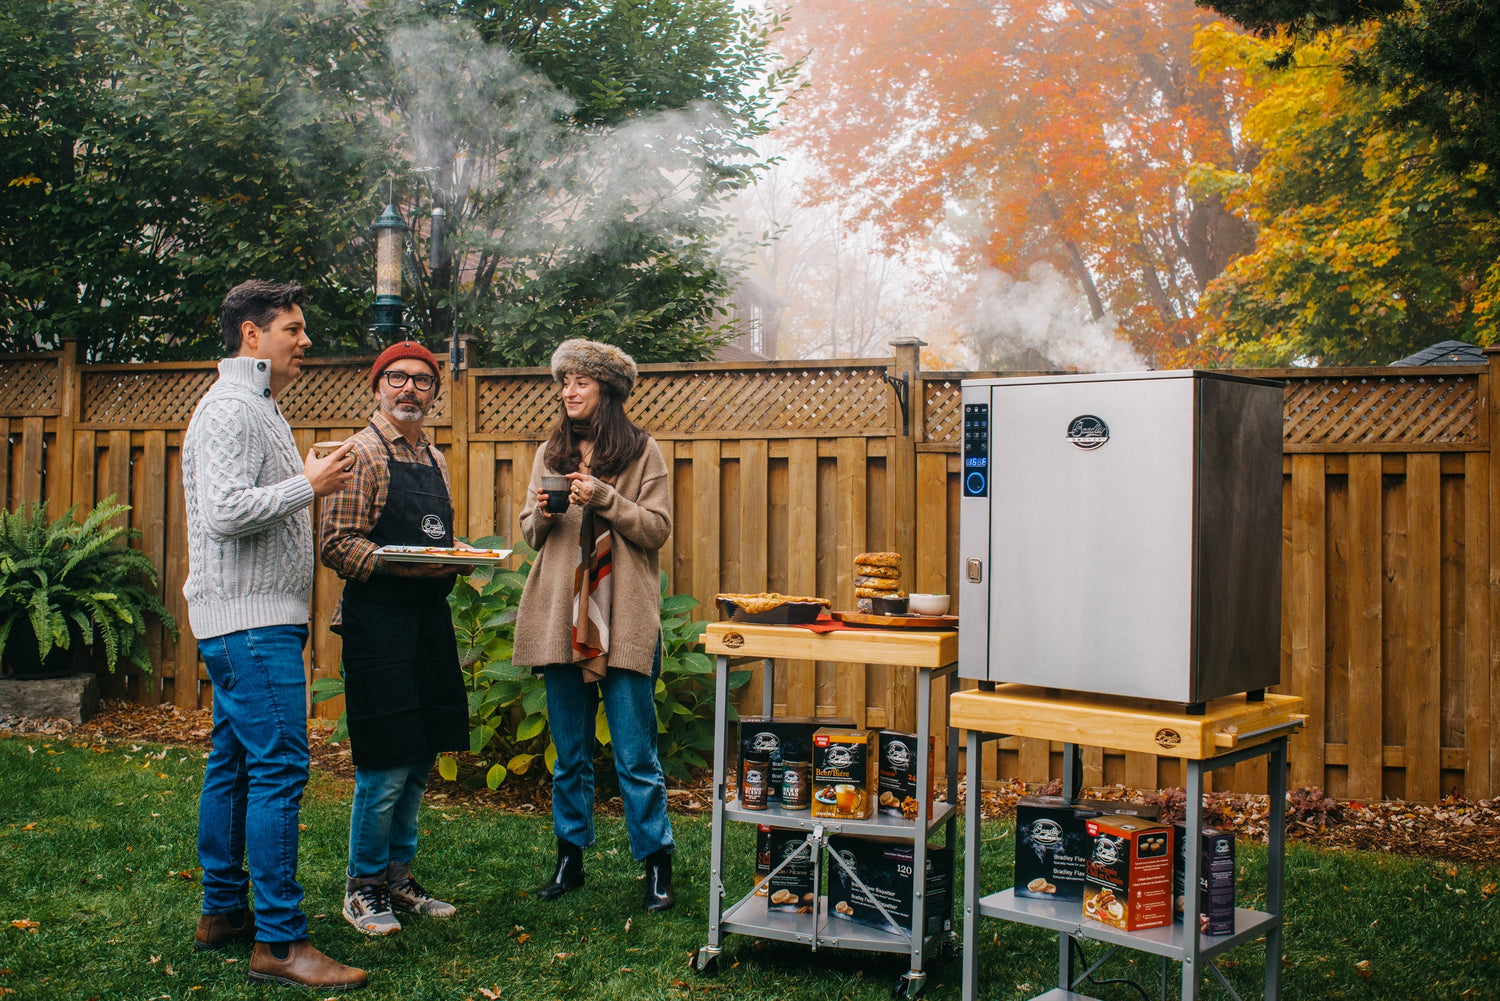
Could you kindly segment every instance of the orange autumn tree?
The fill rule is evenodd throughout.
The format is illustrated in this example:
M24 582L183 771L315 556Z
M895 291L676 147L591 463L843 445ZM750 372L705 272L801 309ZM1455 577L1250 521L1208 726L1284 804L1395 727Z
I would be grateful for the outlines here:
M1197 361L1198 301L1206 285L1254 241L1249 223L1227 211L1217 191L1192 191L1185 179L1195 163L1233 171L1248 169L1253 153L1240 141L1237 124L1248 102L1237 73L1201 74L1191 51L1196 29L1219 18L1185 0L1015 0L1001 4L968 0L798 0L780 45L789 56L807 56L808 85L787 109L789 135L822 163L822 192L852 202L860 218L875 222L895 250L929 240L950 250L958 266L973 275L990 269L1021 281L1039 264L1069 276L1095 320L1112 313L1125 336L1158 366Z

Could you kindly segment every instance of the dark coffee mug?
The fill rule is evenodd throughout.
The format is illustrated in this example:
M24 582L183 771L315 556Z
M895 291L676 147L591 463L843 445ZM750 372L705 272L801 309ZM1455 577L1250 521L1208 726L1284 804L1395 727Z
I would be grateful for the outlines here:
M542 476L541 481L541 489L548 494L546 510L551 513L560 513L566 511L569 506L570 480L563 476Z

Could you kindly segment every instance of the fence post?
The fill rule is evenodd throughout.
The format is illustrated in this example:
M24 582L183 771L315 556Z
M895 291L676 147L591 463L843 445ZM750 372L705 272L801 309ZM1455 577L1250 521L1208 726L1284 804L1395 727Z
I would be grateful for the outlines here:
M1469 692L1465 716L1466 744L1471 740L1482 745L1468 751L1469 758L1486 773L1471 784L1466 770L1466 794L1471 800L1495 796L1500 790L1500 725L1496 725L1496 713L1500 711L1500 603L1500 380L1500 345L1484 348L1488 371L1481 379L1484 390L1485 415L1487 422L1488 504L1485 512L1488 542L1485 554L1487 561L1484 619L1488 630L1487 655L1483 668L1467 672L1479 690Z
M471 388L467 375L468 367L464 339L456 336L450 340L449 364L448 368L450 397L449 402L451 443L448 463L451 493L454 507L454 535L470 537L474 535L469 522L469 411L471 403Z
M891 493L892 549L905 557L902 562L902 589L909 592L913 588L915 569L917 503L916 488L916 445L921 405L913 398L919 391L920 349L925 342L913 337L890 341L894 357L886 378L893 390L893 432L889 440L888 471ZM908 731L915 729L916 717L915 680L893 679L892 724L897 729Z
M71 507L73 503L74 430L81 404L80 375L77 363L77 341L75 337L66 337L62 341L57 372L60 405L53 448L54 452L49 463L49 477L55 477L55 482L49 482L47 493L52 500L50 511L54 517Z

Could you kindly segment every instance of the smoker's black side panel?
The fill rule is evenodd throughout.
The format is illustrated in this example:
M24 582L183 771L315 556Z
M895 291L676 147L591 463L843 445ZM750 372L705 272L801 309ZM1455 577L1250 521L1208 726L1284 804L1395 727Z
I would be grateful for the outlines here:
M1277 685L1280 679L1283 391L1279 384L1204 375L1198 379L1196 498L1194 653L1192 702Z

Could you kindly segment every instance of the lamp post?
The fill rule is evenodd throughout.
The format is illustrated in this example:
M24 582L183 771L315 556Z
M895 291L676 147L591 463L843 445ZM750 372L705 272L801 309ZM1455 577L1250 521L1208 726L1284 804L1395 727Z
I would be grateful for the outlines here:
M408 227L392 202L371 226L376 238L375 299L373 307L374 323L371 329L382 341L392 340L405 331L404 315L404 303L401 297L404 247Z

